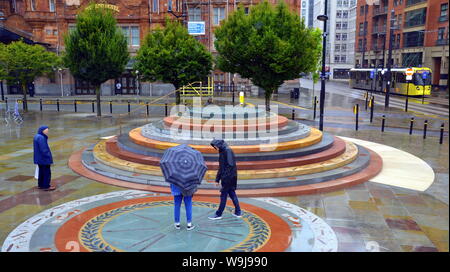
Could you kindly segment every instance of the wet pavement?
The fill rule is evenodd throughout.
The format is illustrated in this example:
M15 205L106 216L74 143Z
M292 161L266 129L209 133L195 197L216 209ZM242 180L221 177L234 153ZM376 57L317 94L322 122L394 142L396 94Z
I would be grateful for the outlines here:
M369 111L364 110L364 100L330 92L326 101L324 124L325 131L340 136L346 136L388 145L410 153L422 159L432 167L436 176L434 184L424 192L416 191L369 182L346 189L325 194L288 197L279 197L278 199L294 204L322 218L335 231L338 241L338 251L370 251L374 250L387 251L448 251L449 207L449 174L448 118L444 116L433 116L410 112L406 113L400 109L394 108L387 110L380 106L375 108L374 119L371 124ZM0 128L0 240L1 244L9 233L27 219L40 212L70 201L94 195L123 190L123 188L102 184L77 175L68 168L67 161L72 153L92 144L97 143L100 137L115 135L122 131L146 124L151 120L157 120L164 116L164 105L151 107L150 115L146 116L145 106L142 105L128 116L126 104L121 107L122 116L110 115L106 104L104 110L106 117L96 118L87 104L84 112L73 113L69 110L57 113L55 109L40 112L38 107L23 115L24 123L20 126L13 123L9 127L2 122ZM36 190L36 182L33 178L35 167L32 163L32 138L39 126L44 124L50 127L49 143L53 153L55 163L52 169L53 184L57 185L57 190L50 192ZM279 105L278 112L290 118L294 108L296 120L318 128L318 107L317 116L314 121L311 96L298 101L290 99L289 95L279 94L271 105ZM355 116L351 109L355 103L359 103L361 108L359 130L355 131ZM246 102L264 105L264 99L250 96ZM443 144L439 144L440 127L443 122L445 129ZM413 134L409 135L409 121L411 117L415 118ZM386 115L386 131L381 132L381 116ZM428 120L427 137L423 140L423 122Z

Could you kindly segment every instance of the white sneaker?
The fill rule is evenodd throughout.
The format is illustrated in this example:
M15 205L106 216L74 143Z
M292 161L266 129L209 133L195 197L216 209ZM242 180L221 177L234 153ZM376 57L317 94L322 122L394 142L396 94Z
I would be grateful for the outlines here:
M237 214L233 213L234 216L238 218L241 218L242 216L242 214Z
M192 223L188 223L187 225L187 229L188 231L194 229L195 227L196 226L192 225Z
M213 216L208 217L208 219L213 220L218 220L223 218L220 216L215 215Z
M175 223L174 225L177 230L181 229L180 228L180 223Z

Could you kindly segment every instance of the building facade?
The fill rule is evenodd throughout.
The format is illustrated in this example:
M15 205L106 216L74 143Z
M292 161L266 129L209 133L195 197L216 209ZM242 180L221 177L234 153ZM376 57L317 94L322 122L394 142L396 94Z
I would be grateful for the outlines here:
M392 57L391 61L392 67L427 67L432 69L433 74L432 85L448 88L449 53L448 32L448 0L380 0L376 1L358 0L356 27L357 34L355 45L355 66L360 67L386 67L388 60L389 42L392 38Z
M356 0L337 0L335 1L328 1L328 8L327 12L329 19L327 22L327 34L326 69L330 79L339 80L348 80L349 76L348 72L354 65L354 48L356 28ZM323 22L317 20L317 15L324 14L325 0L302 0L301 7L301 17L305 20L305 24L309 27L323 29Z
M187 26L189 22L202 22L204 26L204 33L194 36L207 47L213 54L217 53L214 47L214 31L224 19L241 5L245 6L245 11L249 12L250 7L262 0L100 0L95 2L106 5L115 11L117 21L127 38L131 57L135 56L146 34L158 26L164 26L166 17L179 19ZM7 32L46 46L50 50L59 54L64 51L63 35L75 26L77 13L85 7L92 0L1 0L0 5L0 33ZM132 69L133 60L131 60L126 70L120 78L110 80L101 85L102 95L136 94L147 95L160 95L174 89L170 84L140 82ZM55 75L48 78L39 78L34 83L35 93L39 95L73 95L94 94L94 88L85 82L73 78L67 68L65 70L55 71ZM250 82L238 76L216 70L212 74L216 85L225 87L232 84L238 86L248 86ZM300 13L300 0L284 0L293 12ZM21 93L20 86L10 85L7 93ZM276 4L278 0L269 0L271 4Z

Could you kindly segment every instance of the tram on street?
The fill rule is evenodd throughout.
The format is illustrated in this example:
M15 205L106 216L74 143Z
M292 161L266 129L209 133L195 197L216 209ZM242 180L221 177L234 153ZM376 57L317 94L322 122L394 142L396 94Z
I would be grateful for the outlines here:
M430 68L422 67L413 67L409 68L391 68L392 81L390 93L395 94L413 96L427 96L431 94L432 85L431 87L432 72ZM351 88L357 89L370 90L376 92L386 92L387 78L386 80L387 69L363 68L354 68L350 70L350 79L349 83ZM406 72L408 69L413 71L412 80L407 81Z

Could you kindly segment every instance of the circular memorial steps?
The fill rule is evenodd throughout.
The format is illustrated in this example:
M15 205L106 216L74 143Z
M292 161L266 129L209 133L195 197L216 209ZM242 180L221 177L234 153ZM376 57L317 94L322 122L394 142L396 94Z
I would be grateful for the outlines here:
M91 179L118 186L136 189L170 193L170 186L165 181L159 166L159 162L164 152L168 148L185 143L200 151L203 155L208 169L196 194L207 196L218 195L219 191L214 182L218 167L218 152L209 144L213 138L208 134L211 130L210 121L216 122L214 126L217 138L223 138L234 151L237 163L238 175L238 194L242 196L278 196L320 193L339 189L369 180L381 171L382 163L380 156L368 149L319 130L274 114L256 110L258 117L239 107L235 107L235 112L225 112L217 114L202 112L195 108L189 113L179 116L171 116L106 140L101 141L95 145L73 154L69 161L69 166L76 172Z

